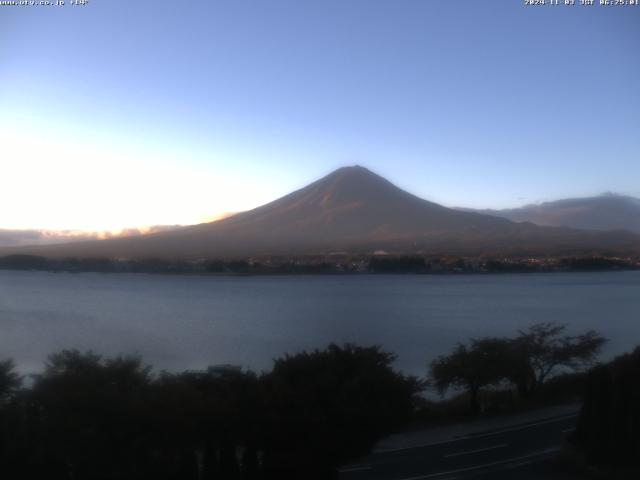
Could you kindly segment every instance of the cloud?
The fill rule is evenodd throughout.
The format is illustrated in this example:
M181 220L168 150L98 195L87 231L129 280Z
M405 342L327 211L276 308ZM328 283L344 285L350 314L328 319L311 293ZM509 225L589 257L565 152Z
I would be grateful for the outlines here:
M110 238L136 236L178 229L182 225L154 225L154 226L135 228L129 228L117 231L102 231L38 230L34 229L22 230L0 229L0 246L14 246L37 245L67 243L76 241L93 240L98 240Z

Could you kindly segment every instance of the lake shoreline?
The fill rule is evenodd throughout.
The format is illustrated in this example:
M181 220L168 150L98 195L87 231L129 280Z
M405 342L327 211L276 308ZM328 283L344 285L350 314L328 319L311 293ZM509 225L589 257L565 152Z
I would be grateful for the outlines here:
M476 258L401 256L371 256L334 258L325 256L313 257L272 258L240 260L175 260L149 259L137 260L100 258L96 259L53 259L29 255L13 255L0 258L0 270L13 271L42 271L58 273L141 273L171 275L227 276L292 276L301 275L340 276L392 274L397 275L453 275L470 274L475 275L529 273L568 273L581 272L640 271L640 259L596 256L592 257L530 258L525 259L515 258L490 259Z

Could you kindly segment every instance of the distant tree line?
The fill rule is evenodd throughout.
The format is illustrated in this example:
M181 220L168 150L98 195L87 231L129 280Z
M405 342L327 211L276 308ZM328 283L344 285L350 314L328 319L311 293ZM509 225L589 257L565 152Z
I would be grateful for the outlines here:
M206 371L155 374L138 356L105 358L93 353L66 350L49 356L43 372L34 376L26 388L12 361L0 362L0 476L10 480L69 480L138 479L169 480L239 479L287 480L336 478L338 466L368 452L380 437L400 428L411 416L422 384L419 380L394 371L391 366L395 356L378 348L331 344L326 349L286 356L276 360L272 371L259 375L237 369L210 369Z
M618 258L596 257L574 257L570 258L564 258L560 261L560 265L575 271L595 271L606 270L627 269L633 266L627 260Z
M0 258L0 269L21 270L39 270L59 272L146 273L179 274L224 274L247 275L314 274L343 274L366 273L390 274L467 273L510 273L576 271L627 270L640 268L640 260L600 257L554 258L537 259L507 258L494 259L482 258L433 257L409 255L340 255L288 257L271 257L259 259L198 259L192 260L153 258L134 259L74 258L54 259L31 255L16 254Z
M410 257L405 256L401 257L372 257L369 262L369 271L376 273L425 273L430 271L430 265L421 257Z

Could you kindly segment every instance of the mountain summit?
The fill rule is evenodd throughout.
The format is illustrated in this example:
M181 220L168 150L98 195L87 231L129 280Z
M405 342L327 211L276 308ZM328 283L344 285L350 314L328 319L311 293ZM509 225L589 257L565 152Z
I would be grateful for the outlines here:
M414 196L360 165L339 169L303 188L265 205L218 221L134 238L123 238L68 244L22 248L20 252L54 257L187 258L203 258L272 255L302 255L341 252L365 254L381 250L400 253L441 254L464 254L473 255L488 253L534 255L539 254L579 254L612 251L639 251L640 237L629 233L596 232L537 226L531 223L519 223L489 215L450 209ZM3 248L0 254L17 253Z
M286 243L293 247L292 240L323 243L328 242L345 247L352 242L358 243L364 239L383 242L401 237L420 235L429 232L433 233L471 228L475 226L509 226L510 222L477 214L458 212L419 198L397 187L387 180L363 167L356 166L341 168L304 188L254 210L236 215L223 222L229 227L240 228L247 234L273 238L279 244ZM222 225L220 221L210 226L217 228Z

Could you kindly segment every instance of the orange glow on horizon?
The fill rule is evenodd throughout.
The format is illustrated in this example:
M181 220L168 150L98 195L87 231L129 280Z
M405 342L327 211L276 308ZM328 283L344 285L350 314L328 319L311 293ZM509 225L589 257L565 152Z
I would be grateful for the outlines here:
M239 212L226 212L222 213L213 215L208 215L201 217L198 223L209 223L225 219L234 215Z

